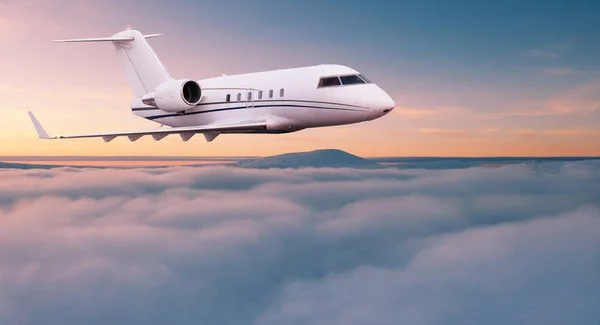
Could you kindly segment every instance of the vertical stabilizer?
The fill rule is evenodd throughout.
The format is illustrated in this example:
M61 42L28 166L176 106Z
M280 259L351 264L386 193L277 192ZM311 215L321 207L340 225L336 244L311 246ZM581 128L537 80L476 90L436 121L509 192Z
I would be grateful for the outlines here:
M169 73L151 47L144 36L138 30L127 30L116 34L112 37L130 37L134 39L133 41L119 42L121 41L113 42L115 50L124 69L129 82L136 97L141 97L146 94L153 91L157 86L164 82L172 79Z

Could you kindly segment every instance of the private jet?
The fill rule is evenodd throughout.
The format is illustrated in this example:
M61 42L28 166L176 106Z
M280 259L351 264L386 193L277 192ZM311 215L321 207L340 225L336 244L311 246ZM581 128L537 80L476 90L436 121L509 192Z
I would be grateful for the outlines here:
M221 134L279 134L299 131L303 129L343 125L369 121L382 117L395 108L394 100L383 90L358 71L342 65L330 64L233 75L226 75L200 80L173 78L146 40L162 34L145 35L136 30L124 30L110 37L57 40L57 42L103 42L112 43L135 96L131 103L132 114L161 124L158 129L147 130L50 136L32 112L28 113L40 139L102 138L106 143L120 136L126 136L133 142L148 134L158 141L171 134L177 134L186 142L196 134L202 134L209 143Z

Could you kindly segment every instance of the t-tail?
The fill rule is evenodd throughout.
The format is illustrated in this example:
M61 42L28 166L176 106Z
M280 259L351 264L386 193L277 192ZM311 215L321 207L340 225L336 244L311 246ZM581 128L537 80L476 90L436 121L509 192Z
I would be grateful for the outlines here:
M124 30L110 37L100 38L71 39L61 40L57 40L57 42L113 42L116 53L125 71L130 84L136 97L141 97L151 92L162 83L173 79L168 71L157 56L152 48L145 39L161 36L160 34L144 35L136 30Z
M161 36L161 34L144 35L136 30L124 30L110 37L57 40L57 42L112 42L134 93L137 105L146 105L155 107L167 112L181 112L196 106L202 100L202 89L196 81L185 79L175 80L170 74L147 41L150 38Z

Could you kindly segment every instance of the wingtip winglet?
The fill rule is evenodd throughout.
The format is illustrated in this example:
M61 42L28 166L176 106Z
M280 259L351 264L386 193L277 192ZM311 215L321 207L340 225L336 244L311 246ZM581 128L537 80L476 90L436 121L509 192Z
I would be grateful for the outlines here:
M35 128L39 138L42 139L53 139L48 134L40 123L35 116L31 111L28 111L29 116Z

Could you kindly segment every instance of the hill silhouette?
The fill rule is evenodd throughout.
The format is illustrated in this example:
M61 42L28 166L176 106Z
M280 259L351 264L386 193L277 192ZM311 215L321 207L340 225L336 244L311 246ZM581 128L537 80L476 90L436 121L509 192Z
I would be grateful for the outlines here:
M359 157L338 149L325 149L305 152L288 153L261 158L243 160L231 165L244 168L254 168L258 169L275 168L304 168L308 167L319 168L381 168L380 164L364 158Z

